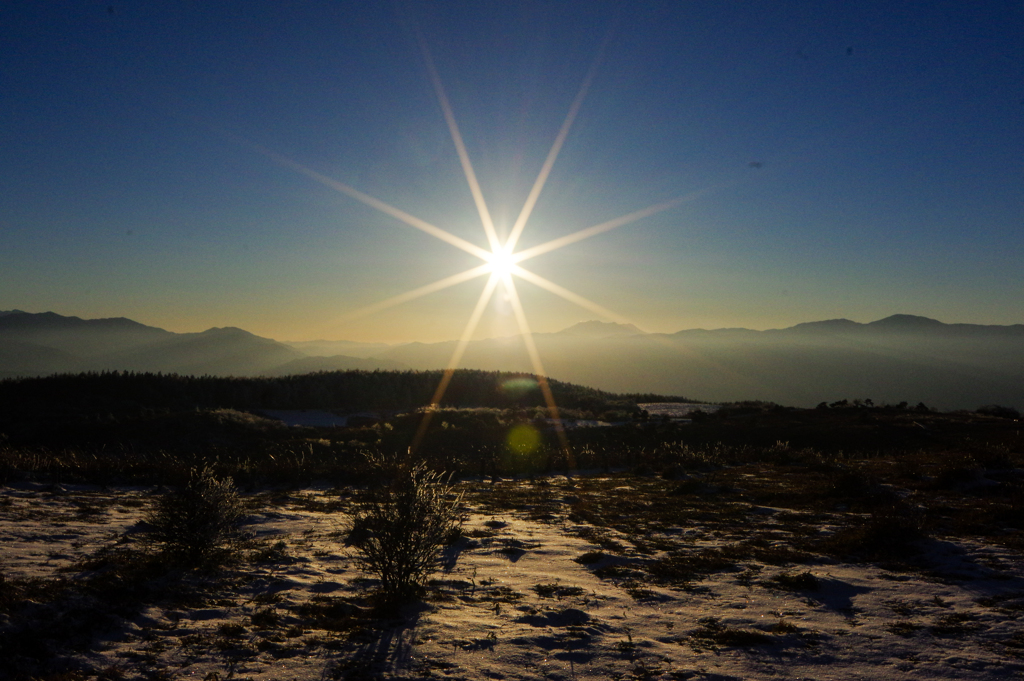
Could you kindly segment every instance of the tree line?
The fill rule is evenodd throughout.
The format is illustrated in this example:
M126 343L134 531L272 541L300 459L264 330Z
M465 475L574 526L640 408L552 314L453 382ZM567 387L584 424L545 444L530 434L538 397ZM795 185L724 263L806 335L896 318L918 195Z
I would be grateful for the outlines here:
M322 409L351 412L365 410L409 410L429 404L442 377L443 371L377 371L321 372L280 377L224 377L111 371L56 375L48 377L0 380L0 411L9 416L28 411L46 410L56 416L63 412L90 412L129 413L142 409ZM545 401L534 376L496 371L458 370L453 375L440 406L457 407L529 408L543 406ZM615 394L579 385L549 379L556 403L562 407L595 411L635 404L639 401L691 401L686 398L648 394Z

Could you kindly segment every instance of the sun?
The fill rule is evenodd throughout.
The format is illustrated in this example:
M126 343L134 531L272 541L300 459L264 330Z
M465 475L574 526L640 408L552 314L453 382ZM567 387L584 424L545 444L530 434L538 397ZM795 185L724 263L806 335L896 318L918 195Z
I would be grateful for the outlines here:
M499 248L492 252L487 259L487 262L491 273L504 280L504 279L512 274L516 266L517 261L514 255L503 248Z
M516 247L595 75L603 48L598 53L567 113L519 215L504 242L499 238L447 96L429 50L421 37L420 44L429 76L449 130L479 216L488 248L481 247L355 188L328 177L264 147L240 140L245 145L283 165L397 219L407 225L441 240L482 260L482 264L465 271L454 274L346 315L348 319L360 317L420 298L485 275L486 282L422 421L411 448L414 452L427 429L431 415L442 400L448 385L499 284L504 289L557 433L567 453L568 447L555 402L515 283L518 278L612 321L630 323L627 319L521 266L524 261L631 223L676 206L696 195L671 199L517 252Z

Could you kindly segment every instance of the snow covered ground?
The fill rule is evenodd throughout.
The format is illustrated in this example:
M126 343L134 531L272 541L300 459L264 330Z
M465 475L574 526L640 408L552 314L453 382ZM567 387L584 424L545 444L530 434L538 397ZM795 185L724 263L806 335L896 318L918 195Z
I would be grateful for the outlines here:
M644 403L637 406L642 410L646 410L651 417L688 418L694 411L702 411L706 413L713 413L719 409L721 405L713 404L689 403Z
M320 410L282 410L264 409L259 412L267 417L281 421L289 426L312 427L346 427L348 420L348 416L340 416L331 412Z
M799 563L743 557L691 580L672 583L651 579L650 562L673 552L715 549L755 536L769 537L766 548L780 547L800 520L797 510L732 503L715 522L693 521L636 534L580 521L579 508L598 508L604 495L638 496L647 493L637 478L611 476L592 489L566 477L465 485L468 514L463 538L448 550L427 599L391 621L371 617L366 598L375 584L343 542L352 498L347 490L328 487L251 493L247 530L264 543L264 553L213 575L192 574L95 616L84 632L70 624L93 592L73 587L104 568L87 560L113 548L137 546L144 509L157 490L15 483L0 489L0 537L4 580L1 602L37 589L36 601L0 617L0 643L9 662L26 667L24 641L40 642L54 627L67 626L67 638L53 634L51 662L62 671L80 670L82 679L640 679L998 679L1024 676L1024 569L1019 556L993 543L938 537L921 545L918 558L928 569L902 570L880 563L853 563L815 554ZM46 597L47 590L67 589L67 597ZM808 514L807 523L822 523L822 515ZM828 521L812 531L828 533ZM52 668L38 678L57 678Z

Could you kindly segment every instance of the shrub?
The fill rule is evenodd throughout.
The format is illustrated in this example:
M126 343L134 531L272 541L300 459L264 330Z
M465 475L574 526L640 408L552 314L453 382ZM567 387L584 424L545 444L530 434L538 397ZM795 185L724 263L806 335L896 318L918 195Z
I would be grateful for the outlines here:
M606 555L601 551L591 551L583 554L574 559L575 562L584 565L592 565L599 562L604 559Z
M897 503L889 507L875 510L865 522L840 530L830 537L817 543L817 548L827 555L839 557L859 556L866 559L903 558L911 556L918 551L917 543L929 537L922 512L918 509Z
M449 476L428 469L424 462L411 464L368 457L371 465L387 483L369 492L366 500L357 511L347 543L354 545L359 552L363 567L380 578L380 605L387 610L422 596L427 578L438 566L441 549L459 536L461 526L460 503L462 494L455 494Z
M862 497L868 495L873 487L871 477L860 471L854 470L840 473L833 477L827 488L826 493L830 496L842 498L851 498Z
M805 572L796 574L787 572L779 574L764 581L766 586L793 591L815 591L819 590L821 585L820 580L807 570Z
M231 478L218 479L210 467L191 468L188 482L183 488L160 497L145 518L152 527L151 538L164 546L163 550L172 560L191 566L209 565L222 560L228 555L231 541L236 537L238 523L245 514Z
M717 617L704 617L697 622L702 626L690 632L689 637L703 643L713 643L724 646L733 647L747 647L763 645L772 643L771 638L760 631L743 629L733 629L720 622Z
M996 417L1015 420L1022 418L1020 413L1016 408L997 405L985 405L976 410L977 413Z

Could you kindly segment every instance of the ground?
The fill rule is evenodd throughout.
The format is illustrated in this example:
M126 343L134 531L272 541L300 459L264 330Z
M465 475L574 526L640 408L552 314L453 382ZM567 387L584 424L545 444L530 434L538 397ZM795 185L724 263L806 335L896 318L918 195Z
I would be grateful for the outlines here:
M157 487L99 487L17 479L0 488L0 538L3 548L1 647L17 678L62 679L775 679L988 679L1024 677L1024 640L1018 620L1024 611L1024 579L1016 517L1020 504L991 490L1019 487L1020 469L978 471L970 485L950 484L905 465L888 479L877 472L890 462L808 464L795 451L773 463L691 466L684 472L615 471L548 477L462 481L466 518L462 537L446 549L425 599L388 618L371 610L374 581L344 542L358 489L324 483L297 489L259 488L242 492L249 514L243 529L247 537L225 568L206 570L170 570L145 541L144 511L163 490ZM985 531L970 531L981 502L1003 509L985 517ZM993 518L1010 518L1007 529L992 528Z

